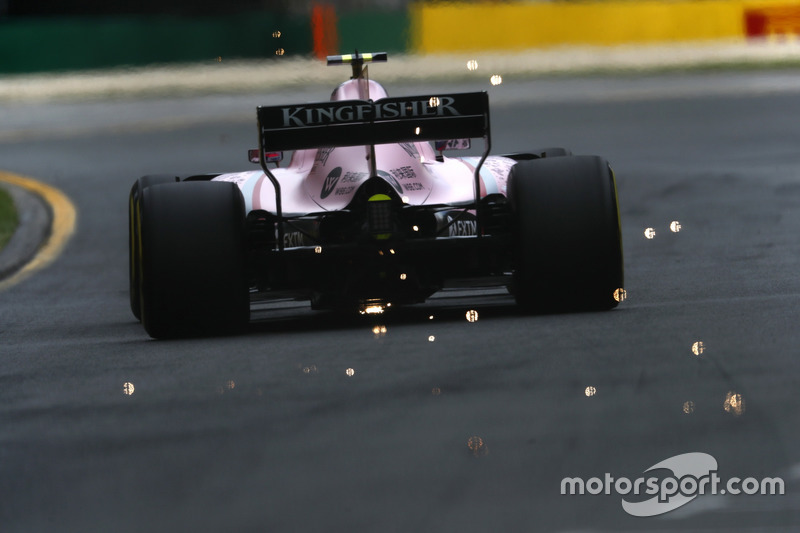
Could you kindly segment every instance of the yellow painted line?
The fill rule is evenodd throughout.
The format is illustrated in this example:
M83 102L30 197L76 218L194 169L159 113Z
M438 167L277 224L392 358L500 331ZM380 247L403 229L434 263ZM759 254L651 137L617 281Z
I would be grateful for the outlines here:
M19 283L34 272L51 264L61 253L75 230L77 219L77 212L75 207L66 195L59 190L34 179L0 171L0 181L23 188L41 197L50 206L52 213L52 221L49 235L46 241L32 259L13 275L0 282L0 291L8 288Z

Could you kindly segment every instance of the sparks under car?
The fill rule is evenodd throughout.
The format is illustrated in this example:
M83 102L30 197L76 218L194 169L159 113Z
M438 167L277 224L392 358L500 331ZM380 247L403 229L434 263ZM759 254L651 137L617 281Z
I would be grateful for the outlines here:
M576 156L561 147L492 156L488 93L476 92L390 97L382 86L366 76L366 62L386 61L386 53L329 56L328 64L350 64L353 76L335 89L329 101L257 107L258 149L248 151L251 161L261 166L255 170L194 176L148 175L135 181L129 199L131 309L153 338L234 331L248 324L251 301L292 298L309 300L312 307L380 311L387 306L418 303L445 287L506 286L523 310L539 312L610 309L617 305L624 280L619 212L614 175L605 159L595 156ZM481 156L449 157L453 149L469 147L474 139L483 139L484 149ZM280 166L285 152L292 152L288 165Z

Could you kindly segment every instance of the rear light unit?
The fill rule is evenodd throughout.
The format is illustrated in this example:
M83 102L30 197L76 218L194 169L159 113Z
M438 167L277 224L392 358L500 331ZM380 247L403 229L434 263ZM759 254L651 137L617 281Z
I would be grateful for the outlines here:
M393 228L392 219L392 202L390 196L383 194L376 194L369 198L367 207L368 225L369 232L376 240L385 240L391 237Z

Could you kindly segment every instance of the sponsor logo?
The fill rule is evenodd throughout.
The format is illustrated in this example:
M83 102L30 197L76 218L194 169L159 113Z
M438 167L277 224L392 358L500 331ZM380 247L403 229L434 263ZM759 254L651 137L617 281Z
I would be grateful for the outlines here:
M411 183L404 183L403 186L404 189L409 192L420 191L425 189L424 185L420 182L413 182Z
M477 231L477 222L474 220L458 220L454 222L452 217L448 216L447 217L449 236L469 236L476 235Z
M305 246L305 237L303 233L299 232L284 233L284 247L287 248Z
M390 170L392 174L399 181L416 178L416 174L414 170L411 166L405 166Z
M220 175L213 179L215 181L222 181L235 183L240 186L255 174L262 174L258 171L250 171L246 172L225 174Z
M334 190L342 174L342 167L336 167L327 175L324 181L323 186L320 193L320 198L323 199L327 198Z
M355 186L347 186L345 187L341 187L336 190L335 195L338 196L343 196L351 194L355 189Z
M356 183L361 181L365 179L368 175L368 173L360 172L351 172L346 173L341 179L341 183Z
M455 150L463 150L471 148L471 141L468 137L464 139L455 139L435 141L434 145L436 151Z
M293 106L280 108L283 120L283 127L299 127L323 125L339 123L378 121L405 118L456 116L461 116L460 112L453 106L455 99L451 97L440 97L438 106L432 107L429 99L398 101L394 100L385 102L340 104L332 103L328 106Z
M561 482L561 495L581 495L588 493L594 495L615 493L622 496L621 504L624 511L632 516L643 517L657 516L684 506L700 495L711 495L740 494L783 495L785 491L784 481L780 478L764 478L760 480L750 477L744 479L733 477L723 483L717 473L717 461L713 456L698 451L674 456L660 462L646 469L644 473L661 470L661 475L654 473L648 476L641 476L632 480L625 477L615 478L607 472L603 477L593 477L586 480L579 477L564 478ZM648 499L642 499L641 495L652 496Z

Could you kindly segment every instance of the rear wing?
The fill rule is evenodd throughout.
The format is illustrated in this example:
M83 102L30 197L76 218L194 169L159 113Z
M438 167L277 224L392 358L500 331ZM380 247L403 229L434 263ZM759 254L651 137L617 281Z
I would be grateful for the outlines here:
M384 144L417 141L433 141L458 137L476 138L489 136L489 117L488 96L487 92L475 92L426 96L385 98L375 101L349 100L286 106L257 107L260 148L265 151L295 150L312 148Z
M280 184L268 168L266 153L279 151L349 146L371 146L370 166L372 176L377 175L374 153L374 145L422 141L435 141L454 138L484 138L485 150L475 170L475 209L478 209L480 197L480 168L488 155L491 145L488 94L483 92L385 98L377 100L347 100L283 106L258 106L257 111L259 138L259 163L275 188L277 217L282 220ZM281 250L283 240L279 239Z

